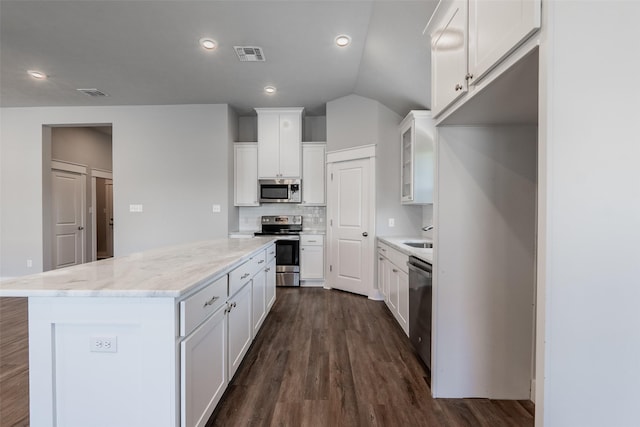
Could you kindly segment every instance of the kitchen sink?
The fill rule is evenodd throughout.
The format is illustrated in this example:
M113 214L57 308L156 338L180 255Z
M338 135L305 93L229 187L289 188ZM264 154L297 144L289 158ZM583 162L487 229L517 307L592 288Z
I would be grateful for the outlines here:
M433 244L429 242L414 242L408 241L410 242L403 242L405 245L416 248L433 248Z

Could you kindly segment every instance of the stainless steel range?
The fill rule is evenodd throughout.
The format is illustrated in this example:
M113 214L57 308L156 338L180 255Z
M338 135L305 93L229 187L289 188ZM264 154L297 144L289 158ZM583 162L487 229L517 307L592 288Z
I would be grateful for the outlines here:
M263 235L279 236L276 242L276 286L300 286L299 277L300 267L299 263L300 241L300 233L302 230L302 216L297 215L281 216L262 216L261 221L262 227L261 231L255 233L256 236Z

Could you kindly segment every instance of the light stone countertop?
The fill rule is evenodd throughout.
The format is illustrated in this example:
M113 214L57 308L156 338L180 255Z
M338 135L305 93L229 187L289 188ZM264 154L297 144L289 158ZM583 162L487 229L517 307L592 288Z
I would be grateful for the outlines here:
M426 249L420 248L415 248L406 245L402 243L407 241L422 242L429 242L433 243L432 239L421 237L410 236L400 237L388 237L378 236L378 239L383 242L405 254L410 256L414 256L433 265L433 249L431 248Z
M118 257L7 280L0 282L0 297L70 296L79 297L181 297L205 282L226 274L256 253L276 240L271 237L258 237L249 239L237 239L225 238L191 243L155 249L126 256Z

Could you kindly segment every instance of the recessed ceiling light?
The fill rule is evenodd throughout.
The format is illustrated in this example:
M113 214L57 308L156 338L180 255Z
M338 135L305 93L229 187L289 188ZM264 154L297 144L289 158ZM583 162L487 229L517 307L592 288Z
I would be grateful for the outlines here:
M339 35L335 40L336 44L340 47L344 47L348 45L349 45L351 40L349 36L345 35Z
M212 50L216 49L217 45L217 44L214 39L206 38L201 38L199 42L202 47L207 50Z
M264 89L265 93L270 94L274 94L276 92L276 88L273 86L266 86Z
M27 72L32 78L40 80L46 79L48 76L44 73L40 71L34 70L28 70Z

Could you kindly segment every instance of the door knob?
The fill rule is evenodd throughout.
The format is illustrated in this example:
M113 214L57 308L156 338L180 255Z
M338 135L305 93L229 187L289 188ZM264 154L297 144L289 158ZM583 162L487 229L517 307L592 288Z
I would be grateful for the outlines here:
M78 230L82 230L85 228L82 226L78 226L77 230L78 228Z
M362 236L367 237L368 235L368 233L367 232L363 232L362 235Z

